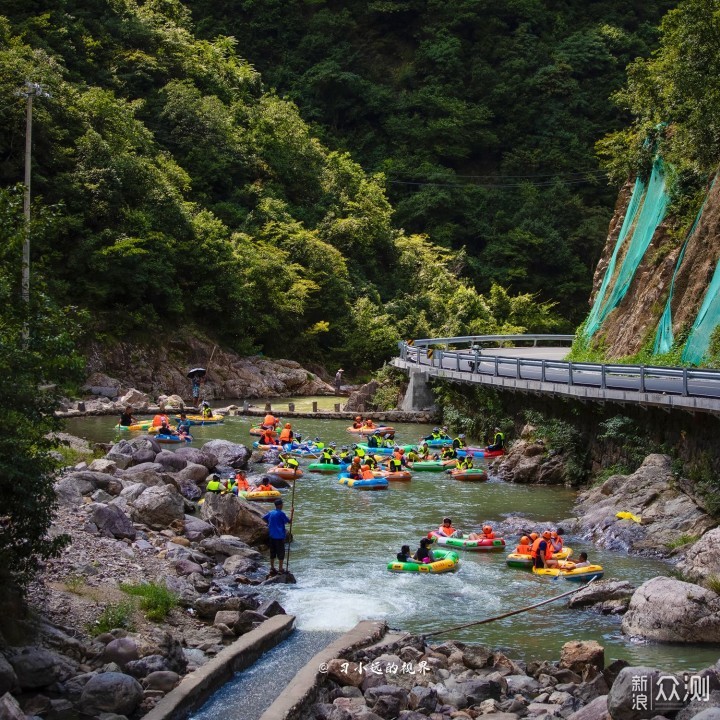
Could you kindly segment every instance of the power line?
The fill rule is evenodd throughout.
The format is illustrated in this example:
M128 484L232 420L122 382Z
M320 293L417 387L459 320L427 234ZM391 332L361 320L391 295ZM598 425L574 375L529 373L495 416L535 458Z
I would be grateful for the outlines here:
M445 183L418 181L386 180L388 184L412 186L425 186L455 188L472 188L495 189L515 189L529 186L536 187L550 187L556 185L558 181L568 185L573 185L594 184L594 180L600 178L588 178L564 179L559 177L552 181L516 183Z

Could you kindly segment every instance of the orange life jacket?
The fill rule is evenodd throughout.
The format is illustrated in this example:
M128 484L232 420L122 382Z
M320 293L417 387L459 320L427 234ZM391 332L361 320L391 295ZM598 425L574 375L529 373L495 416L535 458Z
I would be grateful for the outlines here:
M277 419L271 414L267 414L264 419L263 424L263 425L268 426L275 426L277 422Z
M455 529L451 526L445 527L447 526L441 525L438 529L438 534L446 536L450 536L455 533Z
M264 431L260 438L260 444L269 445L274 444L274 436L275 434L270 431Z
M563 548L563 541L562 537L558 536L555 538L551 538L550 542L554 553L561 552Z
M287 443L291 441L292 437L292 430L288 428L284 428L280 434L280 438L279 438L281 443Z
M552 547L550 541L543 538L539 536L533 543L531 551L531 556L535 559L538 555L539 547L541 542L545 541L546 543L545 560L552 559L553 552Z
M362 479L374 479L374 474L372 470L362 471Z
M249 490L249 484L247 480L243 478L238 478L237 480L236 478L236 483L238 490L245 491Z
M152 424L154 427L158 427L162 426L163 422L169 426L169 419L167 415L158 414L153 417Z
M516 547L516 554L528 555L532 555L532 548L530 544L524 545L521 544Z
M263 491L261 492L271 491L274 489L272 485L269 484L265 485L262 484L257 487L257 491Z
M483 531L483 535L484 539L495 539L495 535L493 531L487 532Z

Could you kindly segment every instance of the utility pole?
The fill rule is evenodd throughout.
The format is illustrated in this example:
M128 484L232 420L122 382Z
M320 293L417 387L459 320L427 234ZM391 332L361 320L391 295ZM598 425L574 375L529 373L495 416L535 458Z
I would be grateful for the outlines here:
M22 300L27 310L29 305L30 295L30 234L31 182L32 125L32 106L34 97L51 97L49 93L45 92L40 84L27 81L24 89L19 91L19 95L26 98L26 127L24 181L24 237L22 261L22 281L21 288ZM24 330L25 339L27 339L27 324Z

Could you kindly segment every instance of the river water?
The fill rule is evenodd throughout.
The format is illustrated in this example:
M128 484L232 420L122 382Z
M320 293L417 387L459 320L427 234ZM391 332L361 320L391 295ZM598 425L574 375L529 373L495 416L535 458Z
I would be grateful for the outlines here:
M571 516L576 493L565 488L513 485L491 477L489 483L459 483L443 473L415 473L410 483L391 483L389 491L365 492L339 485L335 477L307 473L297 482L290 566L299 583L267 588L296 619L300 630L336 633L350 628L362 619L385 619L392 627L417 632L428 632L493 616L549 598L573 588L570 582L536 577L531 573L506 567L503 553L465 553L457 573L441 575L393 574L385 569L404 543L415 549L421 537L448 515L457 529L472 530L486 523L497 523L510 515L527 517L528 525L541 530ZM632 643L620 633L620 618L600 616L589 611L568 610L563 600L532 611L482 626L462 630L442 636L504 649L513 657L529 660L559 658L561 646L570 639L595 639L605 646L607 662L619 657L638 665L655 665L669 670L696 669L713 664L720 655L720 647ZM592 562L604 565L606 578L627 580L637 585L672 568L662 562L599 549L577 537L566 535L566 542L577 554L584 549ZM221 438L246 444L254 439L247 431L259 418L229 417L223 425L193 429L196 448L211 438ZM347 421L298 419L293 426L306 437L321 436L326 442L351 443L353 436L346 432ZM110 442L114 437L115 417L91 417L68 420L67 431L94 441ZM401 424L396 425L398 441L411 442L432 430L429 426ZM508 547L515 547L518 537L507 537ZM290 506L290 490L286 490L286 513ZM251 475L262 472L263 466L253 466Z

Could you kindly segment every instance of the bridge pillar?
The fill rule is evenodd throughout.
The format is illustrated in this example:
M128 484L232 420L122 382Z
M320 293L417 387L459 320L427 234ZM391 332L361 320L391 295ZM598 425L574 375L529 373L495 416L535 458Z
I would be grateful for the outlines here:
M411 369L409 372L409 384L400 407L404 411L409 411L436 410L435 400L428 383L429 376L427 372L419 370Z

